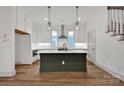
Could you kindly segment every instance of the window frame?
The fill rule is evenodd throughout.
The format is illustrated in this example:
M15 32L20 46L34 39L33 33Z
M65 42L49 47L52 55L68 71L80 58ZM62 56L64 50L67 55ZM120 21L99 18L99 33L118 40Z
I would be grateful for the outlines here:
M68 48L72 48L75 47L75 31L71 30L69 31L68 30L67 37ZM69 40L68 42L69 32L72 32L73 32L74 36L73 34L74 39L74 43L72 47L69 46Z
M58 46L58 31L53 30L52 32L51 30L50 36L51 36L50 40L50 44L52 48L57 48ZM57 45L56 46L52 46L52 33L53 31L57 33Z

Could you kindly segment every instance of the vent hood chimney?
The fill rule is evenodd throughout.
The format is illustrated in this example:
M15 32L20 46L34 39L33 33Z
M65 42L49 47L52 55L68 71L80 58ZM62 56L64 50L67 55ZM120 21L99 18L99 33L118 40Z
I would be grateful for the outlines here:
M61 36L60 34L59 39L67 39L67 38L64 34L64 25L61 25Z

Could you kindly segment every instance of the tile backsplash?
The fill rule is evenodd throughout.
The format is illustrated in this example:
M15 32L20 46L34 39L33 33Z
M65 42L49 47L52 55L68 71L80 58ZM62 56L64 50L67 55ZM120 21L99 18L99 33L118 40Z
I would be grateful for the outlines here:
M64 42L66 45L66 47L68 47L67 40L68 39L58 39L58 47L63 47Z
M32 50L37 49L56 49L63 44L64 40L62 43L61 41L59 46L55 48L51 47L50 43L44 43L32 44ZM73 48L72 46L71 49L88 49L88 47L87 43L75 43Z

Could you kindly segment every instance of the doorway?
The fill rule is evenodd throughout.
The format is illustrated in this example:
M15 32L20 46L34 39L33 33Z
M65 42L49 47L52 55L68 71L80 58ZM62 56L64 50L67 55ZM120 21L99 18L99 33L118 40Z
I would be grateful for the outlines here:
M87 57L88 61L95 63L96 59L96 29L91 29L93 30L90 30L87 34L88 48L88 52Z

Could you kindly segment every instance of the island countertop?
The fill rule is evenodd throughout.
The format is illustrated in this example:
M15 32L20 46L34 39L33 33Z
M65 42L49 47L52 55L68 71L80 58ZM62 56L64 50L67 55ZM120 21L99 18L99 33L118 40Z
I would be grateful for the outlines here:
M51 53L49 54L54 53L87 53L87 50L41 50L36 53L41 54L43 53L44 54L48 54Z

